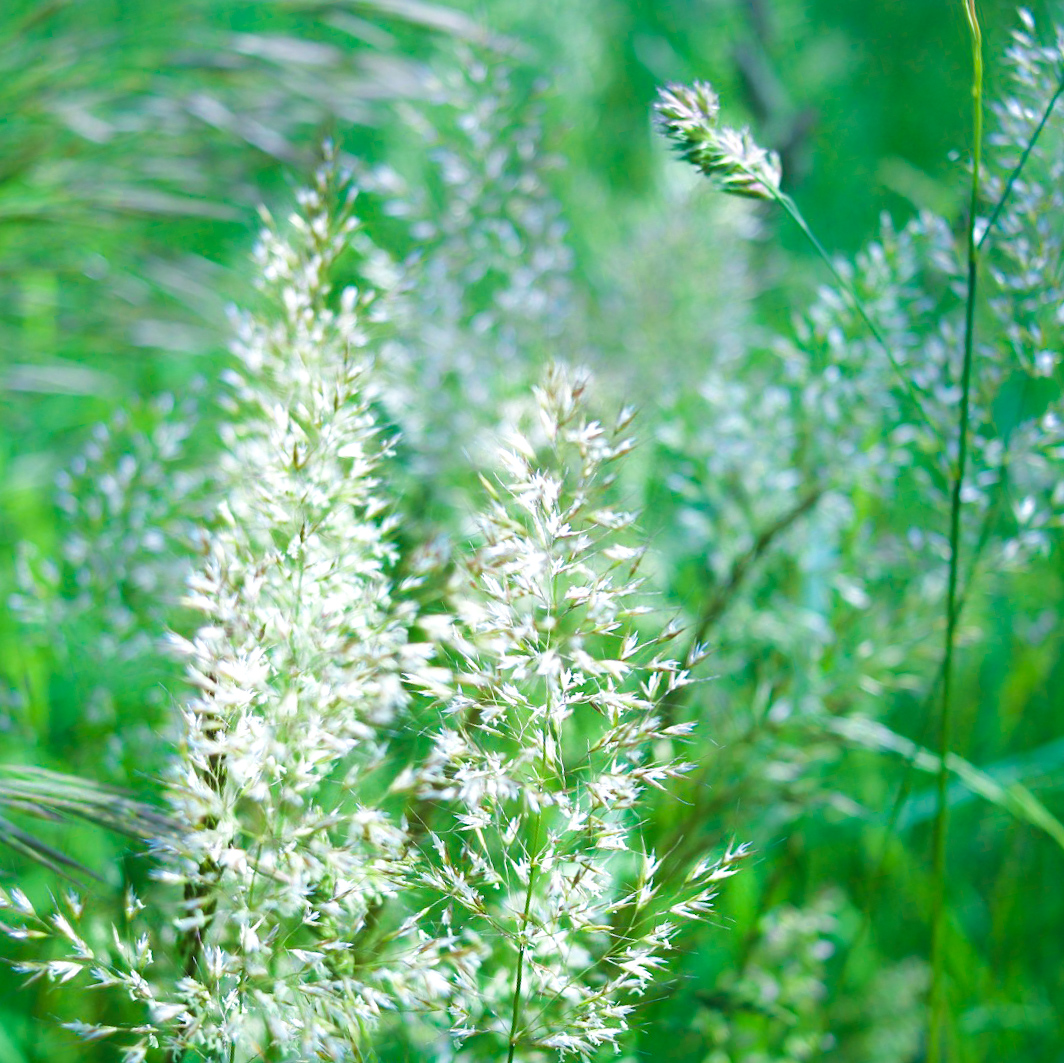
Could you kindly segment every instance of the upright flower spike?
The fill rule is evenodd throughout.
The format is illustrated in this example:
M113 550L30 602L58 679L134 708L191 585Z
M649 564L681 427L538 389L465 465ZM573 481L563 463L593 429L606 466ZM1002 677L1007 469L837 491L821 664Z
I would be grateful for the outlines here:
M781 167L778 155L757 145L746 128L739 130L719 125L719 98L708 83L697 81L690 86L673 83L661 89L654 107L662 133L672 142L679 154L717 184L726 193L757 199L776 200L780 194Z
M147 1013L123 1059L135 1063L161 1048L169 1059L351 1059L384 1010L421 1007L442 988L446 938L425 942L414 924L385 925L387 945L378 941L382 910L407 870L410 847L405 823L380 807L372 781L387 755L387 735L407 701L400 678L421 656L407 644L408 613L392 599L388 506L381 496L376 472L390 450L373 419L372 292L347 289L334 299L328 278L337 258L355 240L354 195L332 161L323 166L283 234L269 221L257 254L267 311L240 318L237 351L242 367L230 375L232 420L223 432L222 502L216 527L204 536L202 564L190 579L187 603L205 618L190 640L172 635L173 646L186 657L194 694L183 707L183 731L169 786L175 829L157 839L163 884L147 909L131 897L125 926L108 944L76 929L81 911L44 918L20 908L33 933L66 945L60 965L25 969L65 981L82 973L141 1002ZM117 1029L78 1025L90 1040L117 1033Z
M407 124L428 150L426 161L434 174L429 182L405 186L397 174L383 170L375 178L386 183L390 209L407 217L417 250L403 262L396 346L388 358L399 399L396 410L410 454L403 471L416 470L424 485L439 493L451 472L446 458L497 423L499 407L522 396L546 354L578 332L571 272L572 259L560 205L549 192L547 174L554 164L543 138L541 101L522 87L507 63L487 49L462 47L433 80L427 98L401 108Z
M635 1001L660 976L665 954L683 921L705 915L717 882L732 873L741 850L663 875L661 860L644 848L639 823L649 789L663 790L690 767L675 752L689 725L666 726L655 709L658 701L690 681L686 663L666 656L675 628L643 641L630 625L638 605L640 549L622 541L634 518L603 500L613 464L630 451L630 411L623 411L613 431L585 415L586 377L555 366L537 391L533 423L513 432L501 454L499 482L485 482L490 501L479 519L481 546L467 564L456 598L454 693L442 708L445 721L423 766L405 782L437 810L419 884L444 913L442 924L471 946L470 971L451 1004L452 1033L459 1042L479 1034L457 1058L540 1059L546 1050L589 1060L601 1045L620 1045Z
M273 318L244 317L236 349L244 368L232 378L237 416L225 434L230 489L201 571L191 580L189 602L206 614L206 624L184 649L199 694L185 709L186 732L173 793L175 809L188 827L169 857L167 877L184 888L184 908L175 923L187 977L177 986L175 1049L270 1043L302 1058L343 1054L383 1008L416 993L414 963L390 974L387 994L373 968L353 961L361 931L394 889L395 868L406 852L405 828L374 806L362 782L386 756L383 732L405 701L399 678L406 661L406 619L391 600L387 504L378 496L377 467L389 452L372 415L371 293L348 288L333 302L329 272L356 232L352 192L334 164L325 164L283 237L269 224L258 252L263 288L275 309Z

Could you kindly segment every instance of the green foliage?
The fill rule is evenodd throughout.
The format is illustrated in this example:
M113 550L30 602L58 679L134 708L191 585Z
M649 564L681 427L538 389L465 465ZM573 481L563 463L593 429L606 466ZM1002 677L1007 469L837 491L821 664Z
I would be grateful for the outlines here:
M445 1016L394 1027L327 1040L335 1058L537 1059L594 1048L564 1026L578 1012L621 1039L625 1061L914 1063L928 1055L928 989L937 984L945 1018L940 1060L1056 1060L1060 1042L1061 827L1059 694L1064 678L1061 512L1064 193L1061 41L1044 9L1016 20L1008 4L980 4L988 69L982 194L966 217L967 176L947 151L969 143L970 79L963 5L781 3L478 5L476 15L401 3L7 4L0 29L0 315L0 590L12 608L0 621L0 717L7 764L34 763L75 775L11 774L0 788L0 861L45 926L58 870L92 872L85 950L106 949L93 924L124 928L114 979L135 971L136 924L195 971L213 940L254 983L249 933L312 951L354 937L355 958L312 976L321 996L370 984L414 1010L438 989L430 973L484 985ZM637 444L603 486L616 511L636 509L647 549L632 638L653 645L668 618L677 662L652 661L662 676L705 657L693 678L641 694L661 717L642 764L676 765L675 737L692 724L691 769L599 823L645 845L664 885L706 850L747 842L755 853L716 898L714 922L651 938L672 945L670 971L598 983L603 999L548 994L559 969L540 838L584 799L564 764L604 726L603 705L637 693L613 672L579 688L589 719L539 736L559 743L561 769L519 754L553 687L541 665L559 636L573 660L625 661L605 613L554 620L521 597L534 580L537 527L557 517L535 461L552 459L528 396L549 359L594 365L602 420L635 401ZM328 433L286 351L334 340L289 305L283 344L243 262L259 201L288 204L328 133L357 177L361 228L342 232L308 313L375 358L348 409L390 492L372 519L323 536L333 552L303 604L318 617L307 644L278 637L267 604L247 631L223 619L199 644L184 590L191 571L244 595L246 571L301 551L270 522L312 480L320 507L367 511L349 451L321 469L300 464ZM115 1059L110 1041L78 1043L53 1022L133 1026L180 1004L189 1045L201 1018L224 1039L227 1020L179 985L144 1007L84 991L58 951L0 1014L0 1059ZM167 630L242 666L259 652L279 669L250 701L315 692L314 726L273 735L282 754L255 768L254 715L203 714L181 666L159 645ZM299 827L320 803L338 817L319 826L347 872L372 850L375 870L334 909L323 878L305 901L322 919L297 928L287 879L237 897L238 859L262 822L311 863L325 850ZM515 787L554 795L552 811L515 820L512 864L491 809L453 807L457 777L488 777L505 752ZM331 692L358 679L361 713L403 672L412 714L358 753L307 737L358 732ZM424 830L426 876L398 892L426 898L424 962L403 986L373 979L408 931L393 887ZM615 883L597 900L557 881L550 888L632 945L640 872L621 858L585 874ZM259 812L234 797L207 753L186 793L176 781L196 711L207 746L230 727L233 780L259 773ZM148 880L161 865L208 917L179 927L124 907L127 887L162 907L167 889ZM269 380L249 379L247 324L237 360L224 355L226 300L253 307ZM278 442L263 427L273 407L290 411L282 433L292 476L274 498L253 460ZM185 833L161 858L120 834L169 836L154 811L166 773ZM967 471L957 480L959 387L966 333L972 339ZM472 915L442 914L458 868L488 901ZM342 595L365 626L355 651L328 643ZM658 111L691 167L668 155L650 116L657 85L669 83ZM498 430L520 424L506 479L492 473ZM944 757L936 733L944 671L951 675L953 718ZM425 761L443 710L463 748ZM645 991L638 1017L612 1011L606 988ZM478 732L483 705L505 703L513 730ZM262 1057L296 1059L298 1038L278 1027ZM606 578L591 562L563 574L574 594ZM970 301L964 234L970 224L980 272ZM401 845L382 827L405 808L414 831ZM350 321L340 290L379 291ZM950 596L955 600L952 669L941 658ZM453 1021L470 1029L461 1055L439 1033ZM230 815L244 824L219 851L212 831ZM501 973L529 948L522 989ZM445 930L461 924L469 952L451 953ZM481 848L457 841L483 811ZM212 570L229 535L236 568ZM937 867L931 834L950 812ZM930 956L935 904L942 910L936 962ZM14 941L10 955L30 964L40 955Z

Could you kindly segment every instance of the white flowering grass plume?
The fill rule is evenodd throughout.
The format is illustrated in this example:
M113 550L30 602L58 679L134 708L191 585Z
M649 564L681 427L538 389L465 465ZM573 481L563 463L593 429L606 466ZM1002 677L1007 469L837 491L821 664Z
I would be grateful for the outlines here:
M623 541L634 517L606 501L613 466L630 448L628 409L610 429L583 411L585 377L554 367L536 393L535 421L510 433L498 478L484 481L489 504L478 520L481 546L461 571L455 619L447 636L454 659L451 691L441 706L444 718L425 762L398 781L435 809L424 850L428 867L419 874L440 921L467 949L450 1011L453 1035L467 1044L458 1059L540 1059L559 1053L589 1060L602 1045L620 1046L635 1000L658 980L680 926L707 913L717 883L732 873L742 849L662 875L663 857L644 848L640 815L648 790L662 790L689 769L678 751L690 725L665 726L656 711L660 699L691 681L687 663L667 655L674 628L644 639L631 628L639 612L639 549Z
M641 550L625 542L634 517L607 502L615 464L631 449L629 409L610 430L584 413L585 377L555 367L535 395L533 422L509 435L498 477L481 477L490 498L450 598L418 620L393 585L392 507L381 484L391 445L375 423L379 302L371 290L331 290L338 258L362 241L347 179L330 158L282 234L269 220L258 251L265 310L240 318L218 481L224 494L185 601L204 618L192 637L170 636L191 681L168 785L171 825L155 839L157 880L142 900L130 893L117 926L104 928L72 893L58 912L42 912L18 889L0 896L12 937L45 941L51 954L18 962L30 978L82 979L133 1001L140 1019L69 1024L88 1040L116 1037L123 1060L359 1060L385 1040L407 1039L442 1058L532 1060L562 1054L589 1060L603 1045L622 1045L635 1002L660 978L680 927L707 914L718 882L732 873L743 849L681 865L643 842L641 807L689 769L679 751L691 725L662 723L656 705L690 682L690 660L667 655L676 628L645 638L638 633ZM431 643L408 640L415 620ZM405 1018L378 1030L388 1012Z
M387 450L369 409L371 360L366 354L373 293L347 288L332 310L327 276L337 257L350 246L356 224L348 204L331 213L337 171L327 166L303 201L288 241L267 230L259 253L265 285L283 312L275 321L243 320L238 348L245 370L235 383L237 414L225 441L233 486L203 569L191 582L192 600L207 614L208 623L184 649L201 695L187 707L183 776L176 781L175 802L191 829L168 874L184 889L185 909L177 923L187 978L183 999L189 1036L275 1045L279 1054L342 1053L381 1006L382 988L353 967L351 952L368 915L393 888L392 866L405 852L402 828L354 796L369 792L365 780L385 757L382 733L404 701L399 680L406 640L403 616L391 603L388 570L393 558L374 471ZM387 994L401 1000L409 988L397 976ZM235 1008L225 1002L230 984L244 987Z
M71 679L77 701L75 742L91 754L91 765L78 766L99 781L121 782L161 771L166 759L153 735L170 718L169 693L181 675L181 664L156 652L159 632L167 627L189 632L194 622L180 604L202 526L216 502L213 465L203 459L213 429L202 418L200 394L188 395L179 402L166 393L148 401L134 400L94 430L88 442L56 478L56 505L61 514L62 534L51 556L30 543L19 544L17 590L7 601L20 623L26 659L38 654Z
M670 84L660 90L655 109L662 133L671 140L679 155L710 179L724 192L757 199L778 198L782 171L778 155L759 146L746 128L739 130L719 124L720 98L707 82L696 81L692 85Z
M346 192L336 166L325 165L283 237L268 225L257 254L270 313L240 319L237 349L242 367L232 375L231 422L223 432L225 493L217 524L204 541L202 564L190 580L188 601L205 619L191 640L173 636L173 645L186 657L194 694L182 709L183 729L170 783L170 803L180 831L159 841L162 884L145 905L131 897L128 928L103 945L64 914L39 919L20 895L10 902L30 920L32 932L65 938L73 951L68 960L23 963L29 973L67 980L84 970L94 983L119 989L147 1007L122 1058L135 1061L161 1046L169 1058L250 1059L357 1058L363 1033L381 1009L422 994L435 965L431 949L415 950L387 975L358 963L356 941L384 897L392 893L406 846L405 830L364 799L374 770L384 758L385 732L405 700L398 675L407 667L405 618L390 600L388 522L374 473L388 449L369 412L373 294L348 288L333 300L328 272L355 234L350 195L335 212L330 201ZM84 1027L92 1039L118 1031Z
M708 1049L704 1063L735 1063L755 1060L759 1063L800 1063L828 1058L851 1059L871 1063L903 1063L919 1058L927 977L926 965L912 958L895 964L881 957L864 983L837 990L829 964L853 945L857 914L839 889L832 886L800 906L784 902L767 908L745 937L733 962L721 968L712 985L700 985L695 992L704 1009L691 1023Z
M770 352L709 367L694 395L682 395L669 422L669 445L678 457L656 470L656 479L683 499L670 524L698 529L689 539L713 572L695 629L708 636L727 609L728 623L714 639L737 675L744 661L803 642L814 654L788 666L790 678L771 681L779 713L877 712L885 690L930 691L941 661L932 634L941 624L948 542L942 526L914 524L911 513L948 514L957 453L956 426L968 267L948 220L924 212L900 228L884 219L880 236L850 263L835 266L847 280L841 290L823 287L810 309L795 320L795 336L779 338ZM1032 17L1024 11L1008 57L1007 96L993 108L985 212L976 225L984 269L981 284L988 325L975 334L968 459L962 494L967 516L961 527L964 596L971 596L978 572L1016 573L1055 548L1064 519L1060 458L1062 407L1055 365L1062 339L1060 94L1064 83L1064 40L1060 30L1041 44ZM662 131L691 151L716 128L717 110L708 88L662 90ZM804 597L792 574L830 554L815 575L832 597ZM736 696L721 682L714 692L734 702Z

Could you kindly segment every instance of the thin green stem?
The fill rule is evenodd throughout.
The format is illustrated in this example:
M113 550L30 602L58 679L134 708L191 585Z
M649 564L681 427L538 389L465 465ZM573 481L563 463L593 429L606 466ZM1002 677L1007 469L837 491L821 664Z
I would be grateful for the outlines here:
M521 1019L523 970L526 946L526 936L534 890L538 858L539 817L537 816L533 833L532 846L530 852L529 873L518 941L519 950L515 978L515 988L513 1000L507 1063L513 1063L518 1039L518 1031Z
M923 399L879 330L867 312L852 283L841 274L830 256L804 218L795 202L785 193L770 187L770 194L798 227L827 266L840 288L847 297L875 340L883 350L901 385L928 423L932 423L925 407Z
M973 138L971 195L967 231L968 278L960 403L958 413L958 453L951 495L949 539L949 569L946 608L946 627L942 674L942 692L938 749L940 761L937 784L937 803L933 835L933 889L930 1008L927 1062L938 1063L943 1058L946 1018L945 965L946 899L946 861L948 818L948 759L951 741L953 706L953 670L959 607L958 587L959 581L962 492L967 460L976 296L978 273L978 248L975 235L980 183L983 78L981 34L974 0L964 0L971 40L973 69Z
M896 828L900 813L911 791L912 779L916 769L914 759L906 759L894 800L882 831L882 842L871 873L867 877L867 889L860 905L865 912L875 911L877 898L885 878L885 869L889 846L896 838ZM1006 431L1001 477L997 484L993 501L984 516L977 541L968 560L967 571L957 598L956 614L958 622L964 610L973 587L983 555L989 543L995 520L1007 491L1012 430ZM931 722L930 713L939 698L944 664L940 660L939 666L925 694L919 714L923 722L919 732L913 740L917 746L924 746ZM840 984L844 984L851 958L858 954L860 945L871 928L871 920L867 918L862 922L856 937L847 950L839 977ZM1019 410L1024 411L1029 396L1031 377L1024 377Z
M996 224L1002 212L1016 181L1019 177L1049 119L1058 100L1064 92L1064 75L1062 75L1055 92L1048 102L1037 126L1033 132L1019 160L1010 175L1003 190L992 211L987 224L977 244L977 250L981 250Z

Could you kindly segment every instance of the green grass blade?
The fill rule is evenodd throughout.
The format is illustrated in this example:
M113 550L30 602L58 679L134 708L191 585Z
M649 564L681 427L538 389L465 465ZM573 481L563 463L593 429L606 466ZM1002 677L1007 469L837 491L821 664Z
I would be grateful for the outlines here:
M956 754L951 753L946 756L945 769L972 793L1047 834L1064 850L1064 826L1028 788L1018 781L1003 782ZM834 717L824 722L827 729L858 747L875 752L896 754L904 758L917 769L936 776L942 771L942 761L939 755L898 734L879 722L860 717Z

